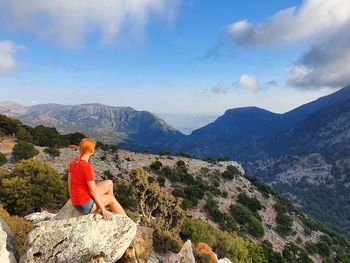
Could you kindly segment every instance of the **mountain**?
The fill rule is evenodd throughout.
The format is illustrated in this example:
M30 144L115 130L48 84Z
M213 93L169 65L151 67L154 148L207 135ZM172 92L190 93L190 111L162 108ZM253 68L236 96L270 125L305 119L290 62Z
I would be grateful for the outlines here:
M191 134L191 132L212 122L217 118L217 115L201 114L186 114L166 113L154 113L158 116L164 120L169 124L179 130L183 133L187 135Z
M180 233L175 229L167 229L174 235L180 234L183 241L190 239L194 242L207 242L220 257L225 257L235 262L239 260L243 262L295 262L289 260L295 253L301 258L299 262L346 262L349 258L349 240L331 231L292 205L279 194L247 174L240 164L234 161L225 161L212 163L196 159L177 156L164 156L133 152L125 150L109 151L98 149L90 161L94 167L98 180L107 179L112 180L117 190L116 196L123 206L137 219L143 212L137 199L139 195L138 191L146 190L134 183L132 167L143 167L147 173L147 182L153 182L151 187L147 188L147 196L146 200L152 204L154 218L166 216L174 211L172 206L159 207L155 210L159 200L163 201L167 196L164 191L172 195L171 200L178 198L183 209L183 214L186 218L180 227ZM34 159L42 161L55 168L62 179L66 178L66 169L68 162L79 153L75 150L66 146L59 149L60 155L55 157L47 155L40 147L36 147L41 151ZM170 247L165 246L169 238L159 237L163 242L153 242L154 248L158 246L169 249L174 249L174 242ZM14 163L9 162L5 166L6 170L11 171L14 167ZM163 190L159 194L159 185ZM53 230L49 233L54 237Z
M165 145L171 152L186 152L201 157L209 156L214 157L230 156L233 159L245 161L266 158L280 155L300 153L314 151L336 151L339 147L346 148L349 146L350 134L349 135L350 107L350 85L332 94L320 98L314 101L301 106L284 114L278 114L262 109L255 107L246 107L227 110L225 113L213 122L192 132L191 135L182 138L172 144Z
M50 104L43 104L26 107L14 103L6 102L0 102L0 113L7 114L15 116L24 123L31 126L36 126L40 124L57 128L62 133L80 132L98 139L107 143L126 145L130 148L146 148L151 144L155 147L162 144L163 140L169 141L184 136L183 134L167 124L161 119L155 115L147 111L138 111L130 107L114 107L96 103L90 104L72 105Z

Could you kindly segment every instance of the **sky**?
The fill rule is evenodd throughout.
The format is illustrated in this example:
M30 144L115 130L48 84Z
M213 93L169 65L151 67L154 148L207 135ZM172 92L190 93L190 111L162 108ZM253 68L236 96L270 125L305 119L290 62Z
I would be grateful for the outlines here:
M166 113L222 114L227 109L248 106L257 106L274 112L283 113L305 103L329 94L350 83L350 1L346 0L264 0L222 0L218 1L206 0L69 0L0 0L0 101L10 100L26 105L49 103L71 104L92 103L101 103L114 106L130 106L138 110Z

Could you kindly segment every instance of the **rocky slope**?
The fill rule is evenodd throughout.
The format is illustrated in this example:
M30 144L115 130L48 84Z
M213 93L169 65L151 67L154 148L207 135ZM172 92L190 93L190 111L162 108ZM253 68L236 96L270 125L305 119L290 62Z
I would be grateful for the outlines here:
M126 182L130 181L129 174L132 167L136 165L141 166L148 167L156 160L162 162L163 166L168 165L173 168L179 160L184 161L190 174L201 177L205 181L210 182L214 174L220 174L224 172L229 165L233 165L240 171L242 175L229 180L223 178L219 178L219 189L227 193L227 196L214 196L218 202L220 211L225 213L229 213L230 205L237 203L237 198L240 193L244 192L250 197L256 197L264 208L258 212L264 229L264 234L261 238L246 234L249 238L255 242L262 242L262 240L267 240L271 242L275 251L282 252L286 245L291 242L304 246L308 244L316 244L325 234L319 230L310 230L303 220L300 214L294 211L289 211L288 214L292 220L292 229L291 234L284 236L280 234L276 231L278 224L276 220L277 212L274 205L279 201L274 194L267 194L251 181L244 177L244 171L240 164L233 161L219 162L216 164L209 163L201 160L182 157L164 156L137 153L119 149L117 153L98 151L91 161L95 168L98 179L107 179L106 175L113 175L112 179L115 183ZM67 167L70 159L74 157L79 153L76 150L68 148L62 148L60 157L51 157L42 152L34 158L42 160L48 163L59 171L62 177L66 177ZM187 210L187 214L192 218L198 218L208 222L213 225L218 225L208 213L205 207L208 199L204 196L195 207ZM167 190L172 191L176 185L167 179L164 184ZM315 254L311 256L314 262L322 262L322 256ZM11 171L11 163L7 163L4 167ZM157 179L157 174L151 171L151 176Z
M308 153L306 154L284 156L242 163L248 173L255 175L264 182L282 192L290 198L296 206L301 207L312 215L339 232L345 233L350 238L350 160L350 155L343 155L341 156L332 154Z

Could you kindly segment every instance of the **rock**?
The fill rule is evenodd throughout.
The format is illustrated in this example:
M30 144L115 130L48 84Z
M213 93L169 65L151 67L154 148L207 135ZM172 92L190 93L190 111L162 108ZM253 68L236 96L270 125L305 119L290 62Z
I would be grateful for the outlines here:
M57 215L52 213L45 211L41 212L36 212L28 215L23 218L25 219L32 222L34 224L36 224L40 222L49 220L56 216Z
M91 214L65 219L53 220L41 222L29 235L25 247L25 252L20 259L20 263L36 263L40 262L57 263L73 262L77 263L84 262L114 262L120 259L134 238L136 233L136 224L128 217L110 212L110 221L105 221L103 217L99 214Z
M225 258L223 259L219 259L219 261L217 262L222 263L232 263L229 259Z
M54 221L55 220L67 219L76 217L84 215L85 214L80 213L73 205L72 206L71 199L68 199L68 200L64 206L61 209L56 216L53 217Z
M213 252L211 247L207 244L203 242L199 242L199 243L194 244L195 249L199 255L205 255L209 257L209 263L218 263L218 259L216 254Z
M147 227L142 226L138 226L137 229L136 235L134 239L129 247L123 256L118 262L119 263L146 263L148 260L152 252L153 248L153 233L154 229Z
M178 254L172 253L173 252L168 253L165 255L160 255L153 251L147 263L195 263L195 258L193 253L192 244L190 240L187 240Z
M6 223L0 218L0 262L3 263L17 263L17 259L18 257L15 246L15 240L12 232Z
M192 244L190 240L187 240L180 251L177 255L170 258L170 262L173 263L195 263L195 258L193 253Z

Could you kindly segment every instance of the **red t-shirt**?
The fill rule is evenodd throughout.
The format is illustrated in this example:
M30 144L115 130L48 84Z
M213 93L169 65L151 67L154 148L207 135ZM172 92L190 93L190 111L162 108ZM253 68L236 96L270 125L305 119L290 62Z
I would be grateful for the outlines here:
M69 171L71 174L71 200L73 205L81 205L89 201L91 195L86 181L93 181L96 179L96 175L92 165L86 161L79 158L74 158L69 165Z

